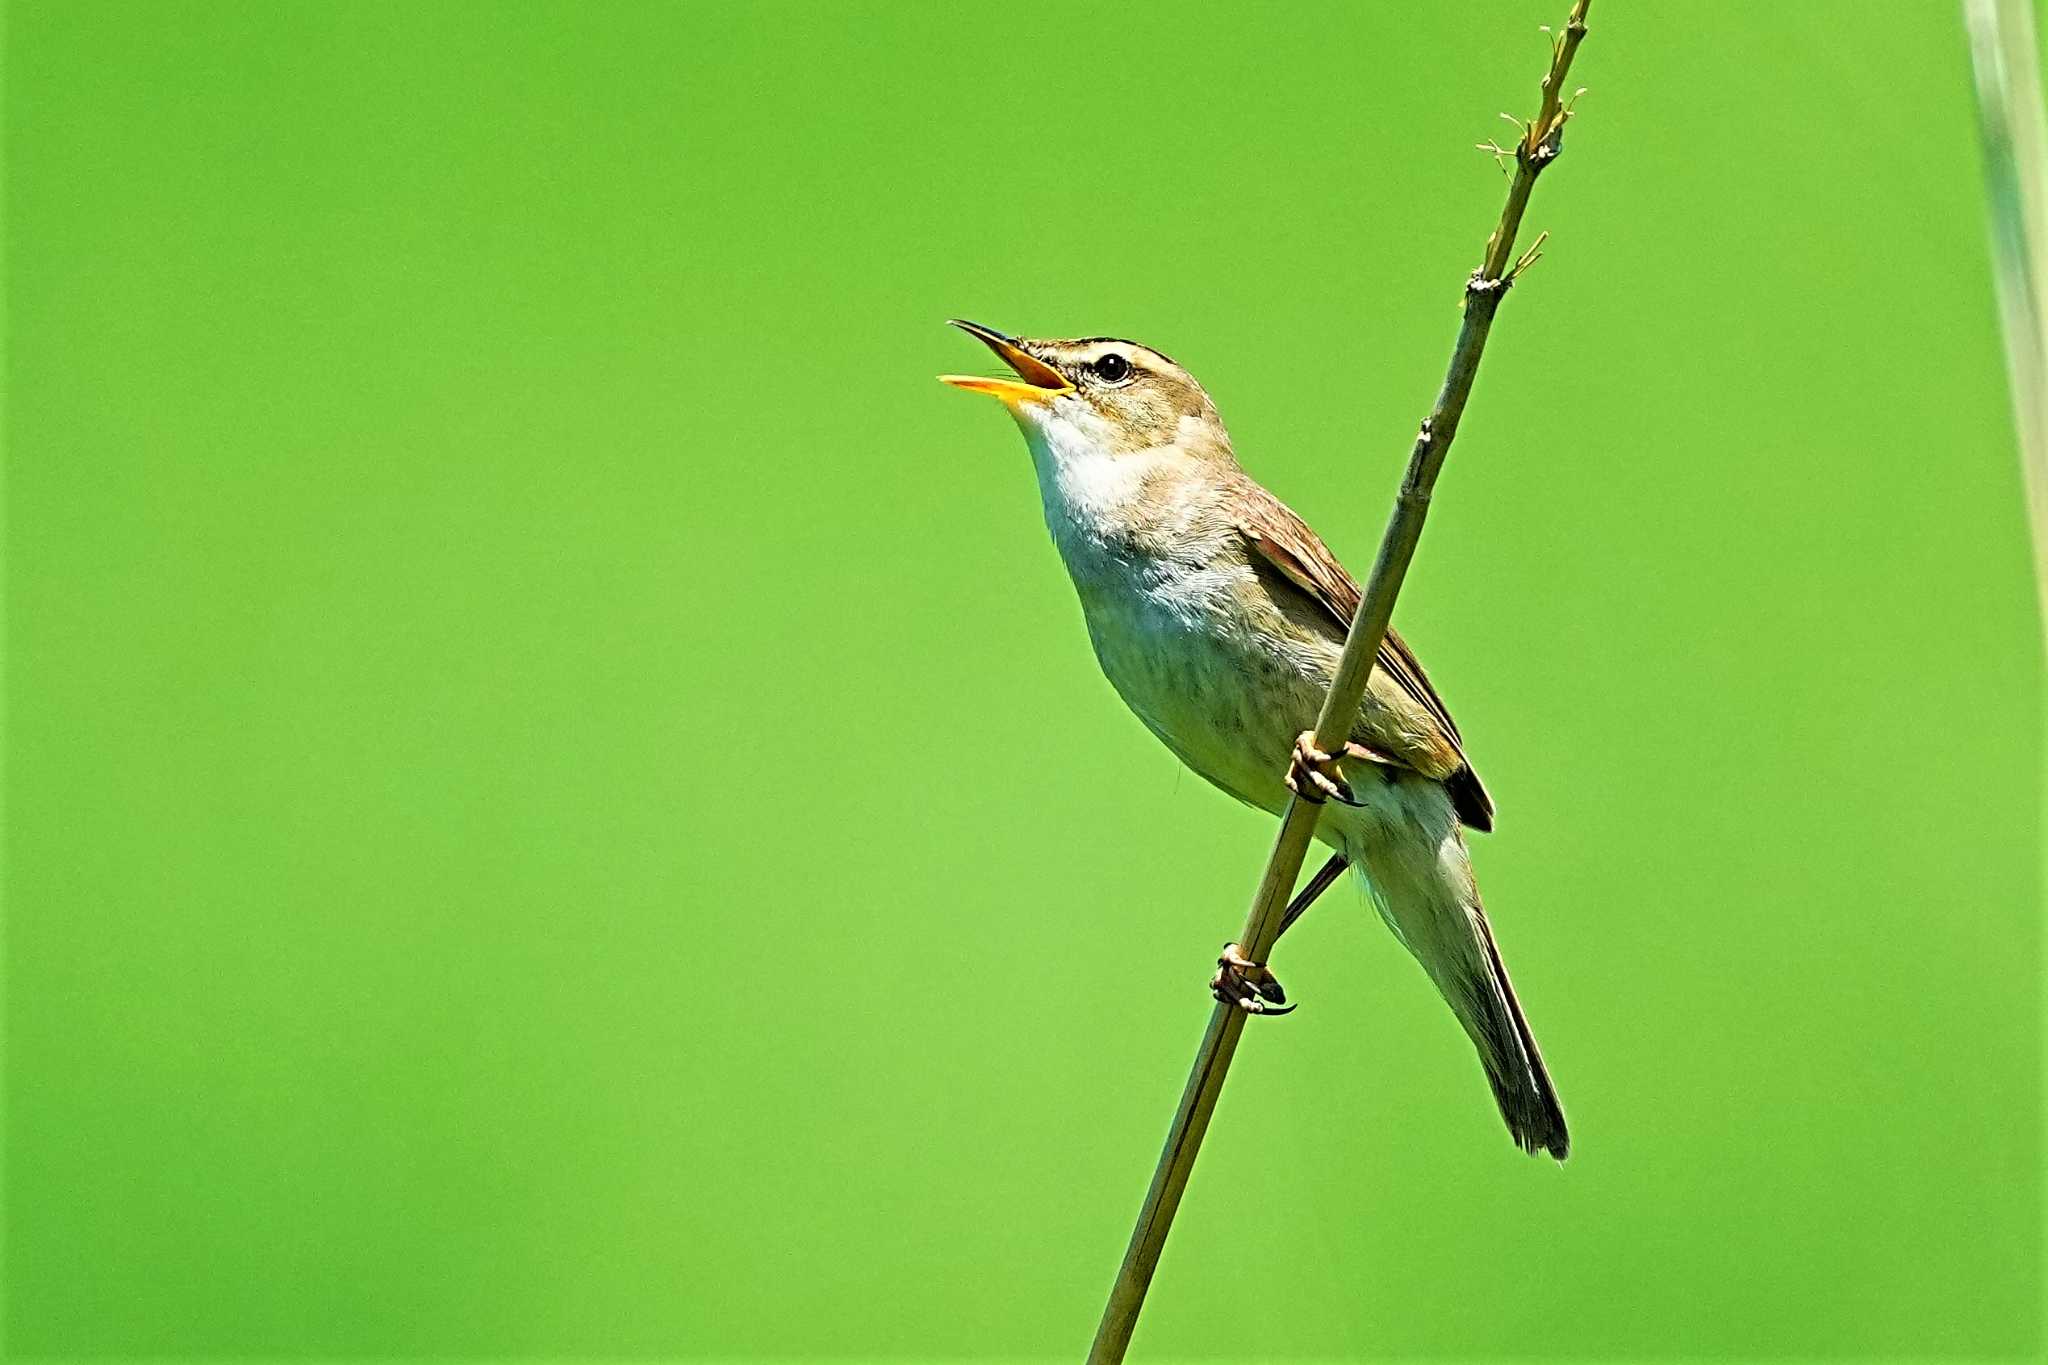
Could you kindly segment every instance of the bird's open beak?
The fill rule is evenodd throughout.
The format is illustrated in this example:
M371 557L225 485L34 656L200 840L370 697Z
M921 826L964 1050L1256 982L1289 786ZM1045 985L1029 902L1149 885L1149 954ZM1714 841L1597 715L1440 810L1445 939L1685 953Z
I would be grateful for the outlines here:
M952 375L940 376L941 382L960 388L992 395L1009 404L1030 401L1043 401L1072 390L1073 386L1058 371L1023 350L1013 339L991 329L969 321L954 319L948 322L981 340L1017 374L1019 380Z

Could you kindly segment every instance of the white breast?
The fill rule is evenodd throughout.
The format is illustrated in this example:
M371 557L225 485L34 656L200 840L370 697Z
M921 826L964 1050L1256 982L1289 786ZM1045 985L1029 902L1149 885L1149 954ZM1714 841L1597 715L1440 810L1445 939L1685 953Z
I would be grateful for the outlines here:
M1267 806L1279 797L1278 765L1300 725L1291 715L1296 682L1254 635L1243 606L1252 572L1245 560L1215 542L1228 531L1205 512L1202 482L1159 477L1176 455L1167 450L1110 454L1091 438L1085 410L1069 421L1051 415L1021 422L1032 450L1048 527L1075 584L1102 670L1134 713L1193 769L1241 799Z

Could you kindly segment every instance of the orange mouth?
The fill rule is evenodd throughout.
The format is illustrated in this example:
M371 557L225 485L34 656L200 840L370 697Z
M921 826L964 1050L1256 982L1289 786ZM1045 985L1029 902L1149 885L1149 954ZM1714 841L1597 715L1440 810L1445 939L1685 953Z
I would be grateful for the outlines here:
M954 319L948 321L983 342L1017 374L1017 380L955 375L940 376L941 382L966 390L988 394L1010 404L1029 401L1043 401L1071 391L1074 387L1059 372L1022 349L1015 340L991 329L969 321Z

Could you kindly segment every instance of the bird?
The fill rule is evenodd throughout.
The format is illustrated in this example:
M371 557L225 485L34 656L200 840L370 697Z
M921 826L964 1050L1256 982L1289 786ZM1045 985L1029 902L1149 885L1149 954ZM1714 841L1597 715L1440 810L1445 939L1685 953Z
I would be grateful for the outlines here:
M1029 449L1047 528L1076 591L1097 661L1124 703L1187 768L1241 803L1279 815L1293 794L1321 805L1315 836L1356 869L1379 916L1424 970L1472 1041L1508 1131L1524 1151L1566 1158L1570 1136L1554 1086L1515 992L1478 892L1463 831L1491 831L1495 810L1448 709L1407 644L1389 628L1342 752L1318 751L1311 729L1362 595L1355 581L1310 526L1241 467L1214 402L1190 373L1157 349L1119 338L1031 339L952 319L1001 359L1015 377L939 376L945 384L997 398L1011 413ZM1286 994L1266 964L1251 961L1227 944L1211 989L1251 1013L1279 1013Z

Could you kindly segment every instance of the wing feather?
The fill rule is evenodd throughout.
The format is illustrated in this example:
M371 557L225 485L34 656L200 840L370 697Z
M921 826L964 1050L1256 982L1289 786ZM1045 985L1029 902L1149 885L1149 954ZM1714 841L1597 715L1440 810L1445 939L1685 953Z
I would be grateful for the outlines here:
M1250 547L1284 579L1316 603L1340 632L1347 631L1362 599L1361 589L1312 529L1278 499L1251 485L1238 528ZM1376 657L1376 668L1389 676L1407 697L1423 709L1461 760L1461 767L1445 781L1462 821L1477 830L1491 830L1494 805L1463 752L1461 736L1450 713L1407 643L1389 626Z

